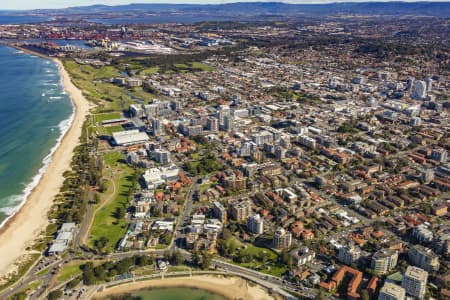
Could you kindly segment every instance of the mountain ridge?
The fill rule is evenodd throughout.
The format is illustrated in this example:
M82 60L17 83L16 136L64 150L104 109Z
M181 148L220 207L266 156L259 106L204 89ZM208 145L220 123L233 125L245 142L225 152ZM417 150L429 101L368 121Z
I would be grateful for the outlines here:
M72 14L77 14L133 12L146 13L178 12L179 13L209 13L213 15L227 14L248 15L281 14L291 15L300 14L325 15L342 14L383 15L416 15L442 17L450 18L450 2L437 2L425 1L415 2L393 1L391 2L341 2L314 4L296 4L280 2L240 2L217 4L176 4L154 3L135 3L124 5L115 5L115 6L99 4L88 6L82 6L70 7L62 9L45 9L33 10L27 11L33 13L44 13L53 14L57 13Z

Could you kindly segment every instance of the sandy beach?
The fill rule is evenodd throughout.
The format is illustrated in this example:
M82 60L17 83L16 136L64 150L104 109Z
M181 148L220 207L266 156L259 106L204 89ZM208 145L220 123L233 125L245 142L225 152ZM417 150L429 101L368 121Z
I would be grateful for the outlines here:
M226 298L232 300L238 299L253 300L265 300L276 299L271 296L261 287L257 285L250 284L244 279L237 277L228 277L203 275L201 276L197 276L182 278L171 278L146 281L126 284L112 287L94 295L93 299L101 299L108 296L132 292L141 289L153 287L187 287L203 289L221 295Z
M60 145L55 152L49 165L38 184L29 196L22 208L0 229L0 254L0 275L5 275L17 269L15 262L19 261L25 254L30 253L27 249L44 229L48 223L47 214L52 205L54 197L58 194L60 188L64 180L62 174L70 168L70 164L75 146L79 143L83 123L90 108L90 105L84 97L79 89L74 86L68 74L59 60L55 59L53 61L59 65L60 73L65 90L71 97L75 110L75 114L71 126L61 141Z

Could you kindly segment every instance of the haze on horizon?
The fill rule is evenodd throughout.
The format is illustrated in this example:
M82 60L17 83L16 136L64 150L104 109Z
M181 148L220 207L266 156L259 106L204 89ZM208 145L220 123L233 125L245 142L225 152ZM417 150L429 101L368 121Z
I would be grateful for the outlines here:
M119 5L135 3L147 3L188 4L219 4L239 2L282 2L294 4L315 4L322 3L345 2L393 2L399 0L289 0L285 1L269 0L208 0L206 1L198 0L121 0L50 0L46 1L26 0L15 0L0 4L0 10L19 10L40 9L63 8L78 6L88 6L97 4L112 5ZM446 2L449 0L428 0L428 2ZM407 0L406 2L417 2L421 0Z

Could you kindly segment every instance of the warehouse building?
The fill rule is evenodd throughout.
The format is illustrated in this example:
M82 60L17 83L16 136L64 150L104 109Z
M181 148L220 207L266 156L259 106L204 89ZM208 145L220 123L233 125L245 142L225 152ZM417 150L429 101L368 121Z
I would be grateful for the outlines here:
M138 130L129 130L127 131L114 132L113 135L113 142L115 145L122 146L128 146L138 144L145 143L149 141L149 137L148 136L145 132L141 132Z

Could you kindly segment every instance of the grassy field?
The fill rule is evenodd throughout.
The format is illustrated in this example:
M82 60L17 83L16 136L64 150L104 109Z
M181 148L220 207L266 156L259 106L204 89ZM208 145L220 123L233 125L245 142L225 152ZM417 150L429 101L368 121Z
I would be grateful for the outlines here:
M124 131L124 128L123 127L119 125L120 126L115 126L105 127L106 131L109 134L107 135L112 135L112 133L122 131Z
M80 268L81 265L85 263L86 262L81 262L77 261L79 262L72 262L63 266L58 273L57 280L59 282L63 282L68 280L81 274L82 272Z
M209 65L198 62L192 62L188 63L183 63L173 64L173 65L163 69L164 74L180 73L184 73L202 71L214 71L215 69ZM146 68L139 71L139 74L143 76L148 76L156 73L161 72L161 68L157 66L154 67Z
M196 62L192 62L190 65L191 68L203 71L213 71L216 70L212 67L208 65L202 63Z
M135 87L133 88L128 90L127 93L128 96L135 101L139 103L143 103L147 104L152 102L153 97L152 94L151 94L147 92L141 87Z
M97 68L87 65L80 65L72 60L65 60L64 65L71 77L75 85L82 90L87 99L98 104L97 112L110 111L120 111L131 104L136 102L134 98L144 99L145 101L149 102L152 98L151 94L143 92L141 88L136 90L118 86L117 86L109 82L110 78L121 76L120 71L114 67L108 66Z
M175 72L179 72L183 73L201 71L212 71L215 69L214 68L208 65L202 63L196 62L190 62L192 63L180 64L174 64L173 67L174 65L173 71Z
M104 155L104 159L103 157L105 163L108 168L112 168L116 167L120 164L120 160L123 159L124 159L124 155L119 151L114 151L116 152L110 152Z
M287 266L281 266L277 263L278 257L277 253L270 249L261 247L258 247L248 243L244 243L233 237L234 243L242 250L248 253L255 258L260 257L264 253L267 258L266 264L256 259L252 259L249 263L241 263L233 262L236 264L248 268L257 270L261 272L275 276L280 276L287 271Z
M159 72L159 67L150 67L152 68L147 68L140 71L139 74L144 76L148 76Z
M108 113L96 114L95 117L95 122L101 124L101 122L105 121L106 120L117 119L122 117L121 113L117 112L110 112L112 113Z
M39 276L47 274L50 270L51 267L46 267L48 268L45 268L35 274Z
M129 202L128 196L129 192L133 187L133 178L134 170L122 162L124 155L119 152L112 152L105 154L104 159L106 168L105 172L105 178L110 178L115 184L107 183L107 190L102 197L102 202L107 201L103 207L96 213L89 235L88 241L88 245L93 247L95 241L101 237L105 237L109 240L105 249L107 251L113 251L117 243L124 235L127 229L127 224L124 218L117 218L116 214L119 209L126 208Z

